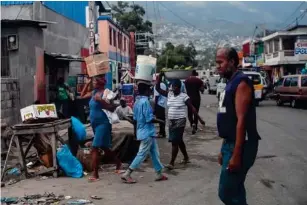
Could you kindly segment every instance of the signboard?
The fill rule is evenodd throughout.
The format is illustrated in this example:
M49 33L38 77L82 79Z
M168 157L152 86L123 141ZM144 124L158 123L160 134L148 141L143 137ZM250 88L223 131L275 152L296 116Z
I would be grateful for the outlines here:
M243 58L244 62L245 63L249 63L254 64L255 62L255 57L253 56L248 56Z
M301 42L296 42L295 45L295 55L307 55L307 41L299 41Z
M92 20L89 24L89 33L90 31L89 35L90 43L89 49L89 53L91 56L94 52L95 48L95 36L94 23Z

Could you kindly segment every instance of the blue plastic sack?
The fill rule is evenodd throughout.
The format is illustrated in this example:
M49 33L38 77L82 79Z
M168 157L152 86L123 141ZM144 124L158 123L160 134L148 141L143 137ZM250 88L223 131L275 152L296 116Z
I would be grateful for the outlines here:
M60 167L64 172L66 175L67 176L75 178L81 178L83 175L83 169L82 165L76 157L74 157L70 151L69 147L67 145L63 145L57 153L57 157L58 163Z
M85 140L86 138L86 130L84 125L81 121L74 117L71 117L72 127L72 129L76 136L78 141L81 142Z

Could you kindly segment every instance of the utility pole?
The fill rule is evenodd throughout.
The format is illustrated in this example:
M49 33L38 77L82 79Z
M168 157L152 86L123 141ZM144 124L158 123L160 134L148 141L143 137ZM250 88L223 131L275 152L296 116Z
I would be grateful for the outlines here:
M95 38L97 31L97 8L95 2L96 1L89 1L88 4L89 10L88 8L89 14L89 33L90 31L89 36L90 41L89 52L90 55L93 55L96 50L97 50L96 45Z
M169 57L167 52L166 61L166 69L168 69L168 59Z

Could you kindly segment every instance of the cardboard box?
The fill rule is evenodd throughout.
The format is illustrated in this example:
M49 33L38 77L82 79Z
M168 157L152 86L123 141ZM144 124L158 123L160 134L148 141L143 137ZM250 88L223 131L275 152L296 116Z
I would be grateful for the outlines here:
M23 108L20 110L22 121L34 120L39 119L50 119L54 118L54 119L58 118L55 104L40 104L36 105L33 105Z
M109 60L108 56L105 54L95 54L97 55L93 55L89 56L84 59L87 67L87 72L89 77L91 77L108 73L110 71Z

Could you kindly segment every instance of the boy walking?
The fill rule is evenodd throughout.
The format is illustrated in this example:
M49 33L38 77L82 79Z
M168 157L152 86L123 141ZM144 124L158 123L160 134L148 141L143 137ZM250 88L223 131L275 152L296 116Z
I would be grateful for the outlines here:
M162 174L163 166L160 161L159 150L158 145L156 139L156 133L154 123L160 123L161 121L154 118L153 112L149 100L150 90L150 86L142 82L138 82L138 88L139 96L137 96L136 101L134 105L133 112L134 113L133 118L136 124L137 128L137 140L141 141L140 145L139 150L135 158L129 167L126 171L121 177L122 181L126 183L137 183L131 176L132 172L139 167L149 154L152 160L153 166L156 172L156 181L161 181L169 179Z

